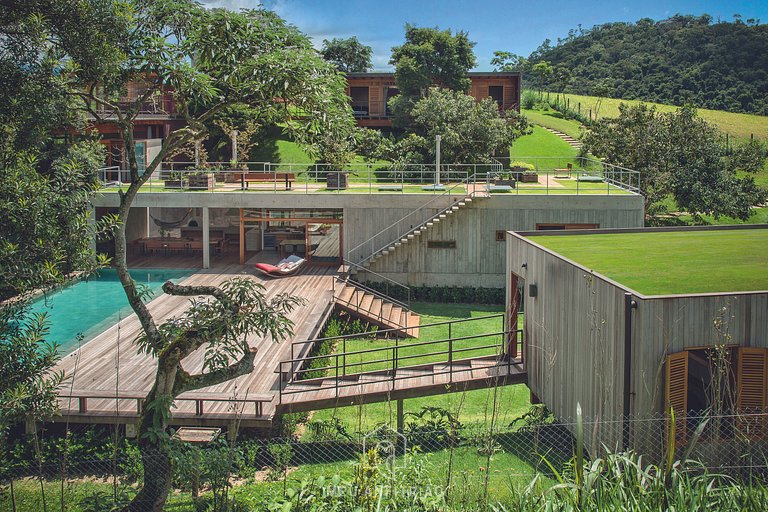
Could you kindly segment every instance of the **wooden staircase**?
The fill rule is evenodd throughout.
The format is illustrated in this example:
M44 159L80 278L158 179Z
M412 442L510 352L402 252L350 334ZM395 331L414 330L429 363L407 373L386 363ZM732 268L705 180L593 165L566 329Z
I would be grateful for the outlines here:
M384 329L394 329L393 334L402 337L418 337L420 320L419 315L413 312L404 304L347 279L336 283L334 290L334 300L337 307L368 323L376 325Z
M375 261L392 253L402 246L417 240L430 229L457 212L469 206L473 200L471 196L467 196L462 199L456 201L427 220L398 239L369 256L360 263L362 267L369 268Z

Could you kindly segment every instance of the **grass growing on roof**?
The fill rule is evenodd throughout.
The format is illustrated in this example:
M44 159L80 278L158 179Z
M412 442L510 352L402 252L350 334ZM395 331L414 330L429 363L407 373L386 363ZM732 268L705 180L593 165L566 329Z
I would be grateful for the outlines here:
M645 295L768 290L768 229L747 229L743 230L686 231L559 236L531 236L531 240Z

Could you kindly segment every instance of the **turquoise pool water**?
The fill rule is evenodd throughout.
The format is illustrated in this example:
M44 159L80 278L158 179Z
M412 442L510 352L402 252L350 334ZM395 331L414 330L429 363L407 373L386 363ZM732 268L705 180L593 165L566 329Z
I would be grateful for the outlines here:
M30 309L32 313L47 312L49 332L48 340L55 341L61 345L61 355L69 353L76 349L80 343L87 341L114 323L132 313L121 284L114 269L102 269L98 274L64 287L33 302ZM146 286L154 292L153 298L162 293L160 289L163 283L168 280L176 282L192 274L195 270L163 269L139 269L129 271L135 281ZM77 340L82 334L82 342Z

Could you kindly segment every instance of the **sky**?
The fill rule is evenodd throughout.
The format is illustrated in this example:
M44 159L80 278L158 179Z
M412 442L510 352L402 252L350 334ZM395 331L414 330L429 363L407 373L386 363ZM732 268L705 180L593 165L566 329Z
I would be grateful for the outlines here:
M697 1L667 0L620 1L598 0L567 1L437 0L262 0L202 0L206 6L236 9L263 6L270 9L311 37L315 46L320 49L323 39L357 37L362 43L373 47L374 70L392 70L388 63L392 47L403 43L405 23L410 23L418 26L465 31L476 44L474 49L478 62L476 70L483 71L491 70L490 60L497 49L527 56L547 38L554 43L580 24L584 29L608 22L634 22L642 18L663 19L678 13L698 15L708 13L715 20L732 21L735 13L741 14L743 21L753 17L768 24L768 0L701 0Z

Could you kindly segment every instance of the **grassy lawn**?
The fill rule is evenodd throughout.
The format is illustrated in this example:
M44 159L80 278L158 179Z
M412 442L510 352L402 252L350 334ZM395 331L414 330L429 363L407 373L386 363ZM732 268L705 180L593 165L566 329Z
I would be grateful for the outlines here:
M567 162L573 163L575 158L578 154L577 150L572 147L556 135L539 126L534 126L532 134L523 136L513 142L510 152L511 161L517 160L530 162L542 168L563 168ZM526 157L547 157L545 158L524 158Z
M768 116L734 113L716 110L697 109L700 116L716 125L724 132L739 140L747 140L751 134L762 140L768 140ZM642 103L638 100L626 100L607 98L600 99L598 117L617 117L619 113L618 106L622 103L635 104ZM580 102L582 113L588 114L589 109L593 108L593 116L599 97L565 94L570 101L571 108L576 109ZM658 110L667 112L677 110L677 106L647 102L643 102L649 105L655 105ZM555 94L550 93L550 98L554 99Z
M408 399L404 401L404 412L419 412L424 405L442 407L457 415L462 423L484 425L490 421L494 389L452 393L430 397ZM313 420L327 420L333 417L339 418L351 431L365 431L381 423L396 424L395 403L376 403L359 406L353 406L317 411L313 416ZM413 303L413 310L421 314L421 325L465 318L476 318L503 312L503 306L486 306L478 305ZM447 350L447 344L408 347L409 343L441 340L448 337L448 325L421 328L418 340L411 339L398 341L400 357L411 357L406 364L410 365L447 360L446 354L424 355L429 353ZM451 336L457 337L478 335L478 338L454 342L454 349L463 349L481 345L490 345L501 341L500 335L479 336L486 333L502 331L502 318L497 317L461 324L454 324L451 328ZM523 384L498 388L496 398L499 404L498 421L505 425L528 410L530 406L528 389ZM352 367L356 363L391 357L391 351L385 349L394 345L394 340L357 340L347 340L347 351L381 348L386 350L348 357L348 373L359 371L359 367ZM493 349L474 349L457 354L455 359L493 353ZM386 368L391 365L382 362L364 364L363 371ZM340 344L338 351L344 349Z
M582 128L581 124L577 121L564 119L559 112L552 110L544 110L522 109L522 113L532 122L537 125L559 131L568 135L574 138L578 138L581 136Z
M711 225L726 225L749 224L768 224L768 207L754 208L751 215L747 220L743 220L730 217L720 217L717 219L709 215L703 216L704 223ZM681 220L688 222L692 222L694 220L688 214L680 217Z
M566 236L534 236L532 240L643 294L670 294L762 290L768 290L768 229L658 233L636 233Z

